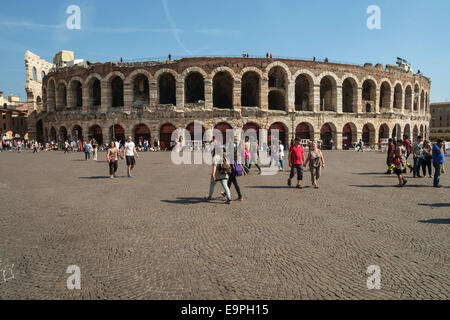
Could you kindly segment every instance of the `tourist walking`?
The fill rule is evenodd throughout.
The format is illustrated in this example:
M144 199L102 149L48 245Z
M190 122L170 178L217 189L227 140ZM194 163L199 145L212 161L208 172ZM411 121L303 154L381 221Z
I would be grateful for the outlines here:
M98 157L98 142L94 139L93 138L91 143L92 147L93 155L93 160L95 161L99 160L97 159Z
M284 158L285 154L284 153L284 144L283 146L282 141L279 141L279 151L278 149L279 155L279 163L278 161L279 167L279 171L283 171L284 169Z
M412 149L414 162L413 173L413 178L419 178L423 177L420 174L420 169L422 165L423 153L423 140L422 136L418 136L417 140L413 145Z
M394 165L394 173L397 175L399 184L396 186L403 187L407 182L407 181L403 176L403 170L405 166L406 160L404 156L403 155L402 150L401 148L397 148L395 152L395 154L392 160L392 164Z
M292 179L295 175L295 171L297 174L297 188L302 189L301 183L303 176L303 174L304 152L303 148L300 142L300 138L296 137L294 141L294 145L289 149L289 165L291 169L288 181L288 186L292 186Z
M85 155L85 161L90 160L91 156L91 146L88 140L84 142L83 148Z
M111 141L110 146L110 147L107 152L107 161L109 165L109 171L110 177L111 179L116 177L116 173L118 169L118 162L120 154L120 150L116 148L114 141Z
M129 141L125 142L123 154L123 155L126 159L127 168L128 178L133 178L132 174L131 176L131 171L132 171L136 164L135 155L138 159L139 158L139 154L136 150L135 144L132 140L132 136L128 136L128 140Z
M248 168L249 172L253 163L257 168L260 175L262 171L259 165L259 148L258 141L253 138L252 137L250 144L250 150L249 148L250 154L250 158Z
M422 172L424 177L426 177L427 167L428 169L428 177L431 178L432 176L432 149L431 144L429 140L425 140L424 143L423 151L422 168Z
M64 143L64 154L69 153L69 148L70 146L68 141L67 139Z
M440 181L440 176L442 172L443 166L445 162L445 154L444 150L445 146L445 141L441 140L443 139L438 139L436 144L433 145L432 152L432 160L435 171L434 176L433 186L437 188L441 188Z
M391 174L393 169L392 164L392 159L394 158L395 154L395 146L392 138L389 138L388 142L387 155L386 165L388 166L388 170L387 170L386 174Z
M226 196L226 203L230 205L231 197L230 190L227 183L228 178L231 173L231 167L225 156L226 149L222 149L222 155L216 154L215 148L213 148L212 153L212 171L211 175L209 195L203 199L207 201L211 201L213 196L216 183L220 182L225 192Z
M237 177L244 175L245 177L246 173L240 159L239 160L238 149L236 146L234 149L234 161L232 165L231 166L231 172L228 179L227 185L231 192L231 185L233 184L235 188L238 195L238 197L237 201L243 201L243 197L237 180ZM227 193L223 192L222 191L222 196L225 197Z
M321 150L317 148L317 143L313 142L309 151L304 167L306 167L309 162L309 167L311 175L311 182L314 188L317 189L319 188L317 182L320 177L322 168L325 168L325 163L322 151Z

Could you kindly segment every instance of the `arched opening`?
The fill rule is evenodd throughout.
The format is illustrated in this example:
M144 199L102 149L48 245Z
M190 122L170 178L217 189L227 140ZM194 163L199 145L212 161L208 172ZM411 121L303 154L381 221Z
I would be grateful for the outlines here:
M67 106L67 91L66 86L62 83L60 83L57 88L56 105L56 109L58 110L62 110L66 108Z
M388 126L386 125L388 124L382 124L379 129L379 139L388 139L390 131Z
M259 142L260 138L260 128L258 124L251 122L244 124L242 131L244 135L244 137L246 132L249 137L249 135L253 135L253 137L255 132L256 134L256 138ZM247 132L251 129L253 133Z
M419 131L417 125L414 125L413 134L413 141L417 141L417 138L419 134Z
M111 140L115 139L121 143L123 145L125 142L125 132L124 128L120 125L119 124L115 124L115 125L110 127L110 134Z
M422 136L423 138L424 134L424 126L422 125L420 125L420 136Z
M234 137L233 134L229 133L229 136L227 136L227 130L232 130L232 126L229 124L225 122L220 122L222 123L218 123L214 128L213 132L213 136L217 136L216 137L217 140L218 138L217 130L218 131L221 133L222 137L222 143L225 144L227 143L227 139L229 141L233 141Z
M342 140L342 146L343 150L348 150L352 147L352 143L357 142L357 130L356 126L352 123L348 123L343 126Z
M374 81L372 80L365 80L363 83L362 91L362 95L363 105L365 105L366 112L375 112L376 91L376 85Z
M185 136L185 141L189 141L196 150L200 150L201 149L204 136L205 132L205 128L200 124L197 124L198 128L200 128L199 132L195 132L196 126L194 122L189 124L186 128L186 130L185 134L190 136Z
M87 85L89 94L88 98L89 98L88 106L91 107L99 107L101 104L101 87L100 80L97 78L93 78L85 85Z
M177 129L172 124L168 123L161 126L160 131L160 146L161 150L170 150L173 145L171 145L171 141L173 144L172 137L172 133Z
M151 137L150 130L148 126L144 124L139 124L135 127L134 132L134 141L136 145L143 145L143 144L145 140L149 141L150 144L151 140Z
M103 133L102 129L99 125L95 124L89 128L89 134L88 139L95 139L95 140L100 146L103 145Z
M48 110L52 111L56 110L56 89L55 84L53 80L51 80L50 82L49 80L47 91L47 100Z
M75 125L72 130L71 136L72 140L74 139L79 140L83 140L83 131L81 127L79 125Z
M371 124L368 123L363 126L362 137L364 144L369 145L375 144L375 127Z
M425 95L425 112L428 112L429 100L428 96L428 92L426 92Z
M288 146L289 144L287 140L288 138L287 131L288 131L286 126L283 123L279 122L274 122L269 128L268 137L268 141L271 146L272 141L271 139L273 130L278 130L278 140L282 142L285 146Z
M295 109L298 111L312 111L313 102L312 104L313 90L313 81L310 76L305 74L301 74L296 78L295 87Z
M330 76L326 76L321 79L320 86L320 110L323 111L336 111L337 93L336 85L336 81L331 77Z
M394 108L397 109L401 109L402 105L402 99L403 101L402 92L402 88L401 84L398 83L395 87L394 90Z
M332 146L335 142L336 134L336 129L329 123L327 123L322 126L320 135L322 143L322 149L326 150L330 150Z
M116 76L112 79L111 84L112 104L111 103L112 108L116 108L123 107L124 105L124 98L123 81L121 77L117 76Z
M42 108L42 100L40 96L37 96L36 100L36 104L39 110L43 109Z
M150 103L149 96L149 81L147 77L143 74L139 74L134 78L132 83L133 89L133 94L132 107L136 108L147 107L148 107Z
M32 79L33 81L37 81L37 72L35 67L33 67L32 70Z
M176 80L174 76L170 73L163 73L159 78L158 82L159 104L176 105Z
M301 122L296 128L295 137L297 138L309 140L313 140L314 136L313 128L311 124L305 122Z
M383 82L380 88L380 97L379 106L380 110L385 110L385 111L390 109L391 101L391 88L388 82L384 81L386 82Z
M71 100L71 106L77 108L81 108L82 106L82 85L80 81L76 80L75 80L70 83Z
M57 133L55 128L53 126L50 131L50 140L54 142L57 142Z
M253 71L249 71L244 74L242 78L241 89L241 106L247 106L260 107L260 79L259 74Z
M58 144L60 149L62 149L64 147L64 143L67 139L68 141L68 136L67 129L63 126L61 127L60 128L58 134Z
M404 128L403 135L407 136L409 139L412 135L411 128L409 124L406 124Z
M407 110L411 110L412 108L412 89L410 85L409 84L406 88L405 93L405 103L404 108Z
M38 120L36 124L36 138L38 142L43 144L45 142L44 139L44 135L43 122L42 120Z
M402 137L401 126L398 124L396 124L393 129L392 134L392 136L390 137L398 139L402 139Z
M346 79L345 79L342 85L342 104L343 112L346 113L357 113L357 84L354 79L348 78Z
M286 106L288 86L288 82L287 75L284 69L278 66L271 69L268 74L269 78L269 94L268 96L269 110L286 110Z
M41 82L43 80L45 76L45 72L43 70L41 73Z
M419 93L420 95L419 90L420 90L418 84L416 84L414 88L414 111L418 111L419 99Z
M228 72L222 71L217 73L216 73L213 79L213 106L217 108L226 108L231 109L233 101L233 78Z
M205 99L204 86L204 79L202 74L198 72L191 72L186 76L185 81L185 103L203 103Z
M420 110L421 112L424 111L425 99L424 91L422 90L420 98Z

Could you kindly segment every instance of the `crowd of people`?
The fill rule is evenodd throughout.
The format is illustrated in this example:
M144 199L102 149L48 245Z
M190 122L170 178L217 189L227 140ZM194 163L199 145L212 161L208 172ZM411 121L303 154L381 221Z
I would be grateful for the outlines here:
M408 170L413 174L413 178L433 178L433 186L437 188L441 188L440 181L441 173L445 172L444 166L445 160L445 141L439 138L433 146L429 140L424 140L422 136L418 136L417 140L412 145L409 138L405 135L402 139L396 139L390 138L388 142L387 155L387 159L386 163L388 167L386 174L390 174L395 173L398 178L398 185L396 186L402 187L407 184L408 180L404 177ZM411 154L413 160L412 165L408 160ZM432 165L434 168L434 178L432 175Z

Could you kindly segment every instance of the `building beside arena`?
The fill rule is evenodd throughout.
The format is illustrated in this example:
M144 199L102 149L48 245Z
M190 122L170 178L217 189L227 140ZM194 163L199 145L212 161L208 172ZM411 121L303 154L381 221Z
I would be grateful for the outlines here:
M444 102L440 103L432 103L430 106L431 114L430 133L430 137L435 140L439 138L445 139L448 141L450 138L450 102Z
M50 139L61 141L67 138L93 138L104 143L115 137L122 140L127 134L139 139L160 140L162 148L169 147L172 131L185 128L192 133L195 122L200 122L204 131L235 129L238 133L250 129L280 129L280 139L287 143L295 136L305 139L322 140L325 148L329 147L332 141L336 149L348 149L361 138L366 144L377 145L380 138L423 135L428 137L430 117L429 99L431 80L420 73L415 74L409 69L396 65L366 64L362 66L315 61L269 58L248 58L202 57L162 61L89 63L81 60L77 63L62 61L56 67L28 51L25 56L30 137L43 141Z

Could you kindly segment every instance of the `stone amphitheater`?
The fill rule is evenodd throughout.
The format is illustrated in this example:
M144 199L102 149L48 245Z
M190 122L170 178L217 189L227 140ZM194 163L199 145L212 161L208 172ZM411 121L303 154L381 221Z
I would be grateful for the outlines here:
M183 58L178 60L135 62L112 62L78 65L56 68L50 63L27 51L25 58L27 77L26 86L29 110L29 136L41 141L89 138L105 143L114 137L123 140L125 136L132 135L136 141L140 139L159 140L163 149L170 146L172 131L184 129L193 136L194 122L200 123L204 132L209 133L214 129L224 132L228 129L234 129L235 134L239 135L249 129L261 130L279 129L280 139L286 143L296 136L303 139L322 140L324 148L329 148L332 140L336 149L348 149L361 138L367 144L376 146L380 138L408 136L429 135L430 110L429 105L431 81L422 74L409 71L396 65L374 65L367 63L363 66L304 60L269 58L245 58L213 57ZM266 134L259 139L270 139Z

